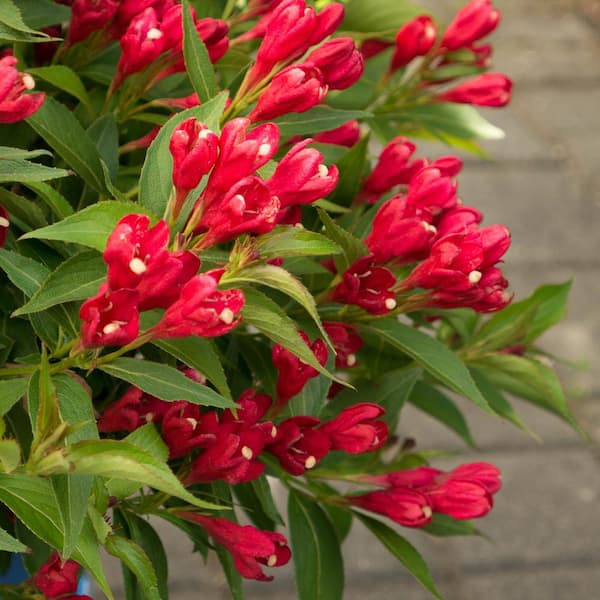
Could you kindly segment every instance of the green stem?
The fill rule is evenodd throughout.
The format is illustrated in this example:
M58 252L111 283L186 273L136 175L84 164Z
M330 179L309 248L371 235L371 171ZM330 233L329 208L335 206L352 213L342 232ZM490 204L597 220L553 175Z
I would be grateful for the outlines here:
M0 377L5 376L3 375L14 376L29 375L35 372L39 367L38 365L24 367L8 367L0 369Z

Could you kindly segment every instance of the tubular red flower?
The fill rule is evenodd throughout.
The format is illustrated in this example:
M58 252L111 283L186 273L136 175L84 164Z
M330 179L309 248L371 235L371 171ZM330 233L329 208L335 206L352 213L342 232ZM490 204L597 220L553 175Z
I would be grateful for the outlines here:
M373 451L384 445L388 436L388 428L384 421L375 420L386 412L382 407L374 403L360 403L342 410L338 416L322 425L318 430L328 435L332 450L341 450L351 454L356 454Z
M262 121L272 119L293 112L299 113L304 112L317 105L325 98L328 88L321 70L309 63L305 63L297 65L292 65L283 70L275 76L269 86L261 95L256 106L248 117L253 121Z
M339 172L335 165L328 167L323 164L323 155L315 149L307 148L313 139L308 138L294 145L278 164L272 176L266 183L272 195L276 196L280 202L281 209L297 204L309 204L320 198L324 198L335 189L338 181Z
M259 530L249 525L243 526L219 517L213 517L181 511L176 514L180 517L199 524L204 527L212 539L230 552L233 558L235 566L244 578L268 581L274 579L265 575L262 570L261 565L265 565L270 567L281 566L287 563L291 556L285 537L275 532Z
M197 335L204 337L210 337L222 335L230 331L239 324L241 317L240 312L244 303L244 296L242 290L233 290L221 291L217 290L217 281L211 275L197 275L191 279L183 286L179 299L167 309L161 321L152 330L155 338L170 338Z
M4 246L8 233L10 225L10 217L8 212L3 205L0 205L0 248Z
M448 235L457 234L465 234L472 231L476 231L478 224L482 221L483 216L479 211L474 208L469 206L459 205L442 213L436 226L437 230L437 238L440 239Z
M436 100L458 103L464 103L478 106L497 107L502 107L507 105L511 100L512 81L504 75L499 73L484 73L474 79L459 85L454 88L436 96Z
M119 7L119 0L73 0L72 5L72 14L66 41L70 45L80 42L86 39L94 32L102 30L111 22Z
M49 599L53 599L63 595L75 592L78 584L77 577L80 566L77 562L70 560L62 561L58 552L53 552L47 561L37 570L32 579L35 586Z
M128 289L122 289L114 291L109 291L107 284L102 284L97 295L85 301L80 308L79 315L82 321L81 331L82 343L84 347L89 348L113 345L125 345L133 341L139 333L139 314L138 309L139 295L137 291Z
M269 442L266 447L266 451L277 457L282 467L291 474L297 476L301 475L307 470L314 468L323 457L328 454L331 448L329 436L316 428L320 423L319 419L307 416L296 416L284 420L277 427L276 435L273 441Z
M472 0L464 6L459 11L444 33L441 44L442 48L449 50L454 50L468 46L489 34L497 27L501 19L501 15L499 11L493 8L491 0Z
M356 260L344 273L342 282L332 291L331 300L347 304L355 304L372 314L385 314L396 308L395 294L391 289L396 282L396 276L387 268L374 266L371 255Z
M385 40L371 38L365 40L361 45L360 49L365 61L379 54L389 48L395 45L394 44Z
M361 132L359 123L355 119L335 129L319 133L314 136L314 140L317 142L338 145L348 147L353 147L360 140Z
M350 87L360 79L364 69L364 59L352 38L341 37L326 42L308 55L306 62L315 65L322 73L324 82L330 89L341 90Z
M45 93L25 94L35 87L35 81L29 74L18 72L15 67L17 60L14 56L8 55L0 58L0 123L8 124L17 122L27 118L37 111L45 100Z
M353 325L341 322L330 322L323 322L323 326L330 338L336 352L335 364L337 368L351 368L357 366L357 360L356 353L363 347L363 342L356 329Z
M272 355L273 364L279 372L277 382L277 404L281 407L291 398L300 392L309 379L318 375L318 371L313 367L304 362L294 354L279 344L275 344L273 348ZM304 332L300 331L299 334L313 353L320 364L325 366L328 356L328 350L322 339L318 338L311 344L309 338Z
M427 209L432 215L436 216L447 210L456 206L458 200L456 195L457 185L451 177L443 175L440 170L432 166L428 166L416 173L409 183L409 187L407 195L407 201L420 208Z
M437 28L432 20L429 16L423 15L415 18L408 22L400 28L396 35L395 42L395 49L391 63L391 71L395 71L411 62L414 58L425 55L432 49L435 44L437 35Z

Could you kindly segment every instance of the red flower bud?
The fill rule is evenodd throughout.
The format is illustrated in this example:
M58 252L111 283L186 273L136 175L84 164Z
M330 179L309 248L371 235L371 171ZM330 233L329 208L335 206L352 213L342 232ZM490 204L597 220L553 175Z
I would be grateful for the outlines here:
M446 514L456 519L469 519L481 517L488 513L493 506L493 498L483 485L473 481L456 480L452 478L428 491L427 496L431 501L434 512Z
M253 121L262 121L275 118L291 112L301 113L306 111L320 103L326 95L328 89L321 71L309 63L293 65L284 69L274 77L270 85L260 97L256 106L248 117Z
M331 446L328 435L316 428L320 423L319 419L308 416L297 416L286 419L278 425L275 439L267 445L266 450L277 457L282 467L291 474L297 476L301 475L307 470L314 468L323 457L329 453Z
M82 343L84 347L88 348L112 345L126 345L135 339L139 333L138 292L130 289L122 289L114 291L109 291L108 286L104 283L100 288L97 295L85 301L80 308L79 315L83 322L81 328Z
M313 367L304 362L294 354L279 344L275 344L272 353L272 359L275 367L279 372L277 382L277 404L281 407L290 399L301 391L308 380L318 375L318 371ZM328 350L322 339L318 338L311 344L309 338L304 332L300 331L299 334L313 353L320 364L325 366L328 356Z
M372 38L373 39L368 39L363 42L360 49L365 61L379 54L394 45L393 43L383 40L376 39Z
M448 177L454 177L459 174L463 166L463 161L459 158L452 155L442 156L437 158L431 162L430 167L438 169L442 175Z
M119 7L119 0L73 0L72 7L72 14L69 29L66 40L67 45L71 45L80 42L86 39L93 33L101 30L112 21Z
M333 2L329 4L318 13L316 20L316 25L310 37L310 46L318 44L327 37L335 32L341 24L343 20L345 10L343 4L337 2Z
M374 420L386 412L382 407L374 403L360 403L342 410L340 414L320 427L319 431L328 435L332 450L341 450L351 454L356 454L373 451L384 445L388 436L388 428L384 421Z
M500 107L506 106L510 102L512 86L512 82L509 78L502 74L496 73L484 73L474 79L461 84L454 88L436 96L437 100L450 102L471 104L477 106Z
M180 298L167 309L161 321L153 328L154 338L164 338L183 337L191 335L198 335L204 337L210 337L222 335L230 331L239 324L241 318L239 314L244 304L244 296L241 290L218 291L216 279L208 274L194 276L182 287Z
M54 551L49 558L38 570L34 575L32 579L35 586L48 598L55 598L62 595L75 592L77 588L77 577L80 565L72 560L62 561L58 553Z
M441 216L437 224L437 238L440 239L448 235L457 234L465 234L469 232L477 230L477 225L482 221L483 216L479 211L472 207L460 205L444 212Z
M366 494L348 497L350 504L378 514L384 515L400 525L408 527L421 527L430 522L433 513L430 501L426 495L412 489L394 488L389 488L385 490L372 492Z
M4 246L8 233L10 225L10 217L8 212L3 205L0 205L0 247Z
M400 28L395 37L396 46L391 63L391 70L394 71L406 65L416 57L426 55L433 47L436 41L437 29L430 16L422 15L413 19Z
M173 185L186 193L198 185L202 177L212 169L218 157L218 137L203 123L192 117L178 124L171 137L169 147L173 160Z
M282 159L277 166L273 175L266 183L271 193L278 198L282 209L295 204L308 204L325 197L334 190L337 184L339 172L335 165L328 167L323 164L323 155L315 149L307 147L313 140L308 138L296 144L292 148Z
M501 16L500 12L493 8L491 0L471 0L459 11L444 33L441 44L442 48L449 50L454 50L468 46L489 34L496 28L499 23Z
M242 526L222 518L205 516L197 513L177 512L177 516L199 524L204 527L212 539L230 552L233 558L235 567L244 578L266 581L273 580L262 572L261 564L271 567L284 565L289 561L291 554L284 536L275 532L259 530L250 525Z
M364 59L352 38L337 38L326 42L308 55L306 62L314 65L321 71L325 83L329 89L341 90L352 86L362 75L364 68Z
M45 93L26 94L25 92L31 90L35 87L35 82L31 75L18 72L15 67L17 60L13 55L7 55L0 59L0 123L8 124L23 120L35 113L44 101Z
M210 18L203 18L196 21L196 29L200 37L206 46L211 63L215 63L224 56L229 48L229 40L226 35L229 31L229 25L224 20Z
M348 147L352 147L360 140L361 132L359 123L355 119L335 129L319 133L314 136L314 140L317 142L338 145Z
M387 268L373 266L372 257L366 256L358 260L349 267L343 275L343 280L333 291L331 295L332 301L348 304L355 304L372 314L385 314L396 308L395 293L390 289L396 284L396 276Z
M456 205L458 200L456 194L457 186L451 177L442 175L441 171L433 167L426 167L422 169L411 179L407 195L407 201L420 208L425 209L435 216L439 215L444 211L452 208Z
M355 327L349 324L341 322L323 322L323 326L330 338L336 352L335 363L336 368L344 369L356 366L357 362L356 353L363 347L363 342Z

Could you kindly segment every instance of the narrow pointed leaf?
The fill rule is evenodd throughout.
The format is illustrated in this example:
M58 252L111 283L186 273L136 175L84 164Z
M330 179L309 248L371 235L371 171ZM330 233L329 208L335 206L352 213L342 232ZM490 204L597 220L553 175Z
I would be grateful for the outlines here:
M27 551L27 547L21 542L2 529L0 529L0 551L4 551L14 553L22 553Z
M29 382L28 378L15 378L17 379L4 380L0 381L0 417L4 416L22 397L28 389Z

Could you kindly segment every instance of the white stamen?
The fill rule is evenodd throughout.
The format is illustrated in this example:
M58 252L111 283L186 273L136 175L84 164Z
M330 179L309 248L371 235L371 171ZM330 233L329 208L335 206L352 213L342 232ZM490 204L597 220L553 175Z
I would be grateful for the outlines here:
M258 151L258 157L262 157L266 156L271 153L272 148L271 144L267 143L264 143L259 146Z
M35 88L35 81L33 77L30 74L24 73L21 78L23 84L27 90L31 90Z
M363 278L365 278L371 275L372 273L372 271L370 270L368 270L364 272L363 273L358 275L358 277Z
M430 518L432 515L432 511L431 507L427 506L425 506L421 509L423 510L423 514L426 518Z
M146 423L148 423L152 422L154 416L152 412L148 412L150 413L146 413L145 418Z
M116 322L111 322L104 326L103 330L102 330L104 334L108 335L117 331L121 328L120 324Z
M146 39L151 40L155 40L159 39L163 37L163 33L158 29L156 28L152 28L147 32L146 37Z
M275 426L273 426L270 433L271 437L274 438L277 436L277 427Z
M245 197L241 194L236 194L231 200L231 206L234 211L242 215L246 207Z
M295 223L294 226L296 229L303 230L304 228L303 224L299 222L297 223Z
M10 224L9 220L4 217L0 216L0 227L8 228L10 225Z
M267 566L269 567L273 567L276 565L277 561L277 556L275 555L270 555L267 562Z
M385 300L385 305L386 309L390 310L390 311L396 308L397 304L396 300L392 298L389 298Z
M356 355L352 353L353 354L349 354L346 360L347 365L348 367L352 367L356 364L357 360Z
M196 419L189 417L190 418L186 418L186 421L195 429L197 426L198 422Z
M327 177L329 173L329 170L327 166L322 164L321 163L318 167L318 172L320 177Z
M222 322L228 325L232 323L234 319L234 314L232 310L228 308L226 308L220 313L219 318Z
M308 457L305 462L305 468L307 469L311 469L316 465L317 461L315 457L311 455L311 456Z
M429 232L434 233L434 234L437 233L437 228L429 223L425 222L427 221L422 221L421 223L424 229Z
M254 455L252 449L247 446L243 446L241 450L242 455L245 459L250 460L252 459Z
M480 281L482 277L482 273L480 271L474 270L469 273L468 278L469 282L473 284L477 284Z
M136 257L132 259L129 263L129 267L131 271L137 275L140 275L146 272L147 268L146 264L141 259Z
M215 134L209 129L204 128L202 129L201 129L198 135L198 139L206 139L210 137L210 136Z

